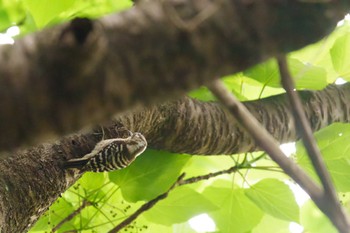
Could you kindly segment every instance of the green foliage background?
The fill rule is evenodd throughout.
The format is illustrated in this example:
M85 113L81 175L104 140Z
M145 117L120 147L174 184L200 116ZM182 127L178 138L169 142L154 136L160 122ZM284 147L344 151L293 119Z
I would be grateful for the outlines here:
M72 187L63 194L29 232L50 232L56 225L82 205L88 203L76 216L62 225L56 232L75 230L79 232L107 232L131 214L141 205L167 190L182 172L186 172L186 178L210 173L238 165L240 169L235 173L179 187L170 193L169 197L141 216L127 228L125 232L174 233L196 233L189 225L188 220L201 213L207 213L216 223L216 232L231 233L289 232L290 221L304 226L305 232L330 233L337 232L310 200L299 206L289 185L290 181L266 155L259 153L209 157L174 154L161 151L148 150L128 168L110 173L99 174L87 173ZM71 19L75 17L86 17L95 18L131 7L133 2L126 0L58 0L50 1L42 0L1 0L0 5L0 31L5 32L10 26L18 25L22 36ZM350 24L346 20L328 37L317 43L290 54L288 58L289 65L296 82L297 89L321 89L339 77L350 81ZM350 174L350 156L348 143L350 136L350 126L345 124L335 124L316 133L316 137L344 206L349 210ZM273 59L242 72L225 78L225 83L240 100L258 99L284 92L280 87L277 65ZM297 142L297 152L291 157L317 179L301 144ZM207 101L215 99L206 88L202 87L190 93L192 97Z

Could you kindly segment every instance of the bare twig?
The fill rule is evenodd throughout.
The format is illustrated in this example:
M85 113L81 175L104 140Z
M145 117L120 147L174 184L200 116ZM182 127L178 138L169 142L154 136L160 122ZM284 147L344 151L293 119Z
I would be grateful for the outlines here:
M337 198L337 195L330 176L328 172L320 151L314 138L308 121L304 113L300 99L295 89L294 82L289 72L287 62L285 55L281 55L277 57L282 85L286 92L291 105L291 109L293 114L297 131L299 133L314 167L316 172L320 179L324 190L324 202L327 207L327 215L338 229L341 232L349 232L350 227L350 223Z
M82 205L77 209L61 221L52 229L52 232L56 232L63 224L69 221L75 217L77 215L85 208L88 206L92 205L92 203L86 200L85 199L82 203Z
M179 182L179 186L186 185L186 184L190 184L198 182L198 181L207 180L214 177L225 174L229 174L235 172L241 168L244 168L239 166L241 165L237 165L235 166L229 168L229 169L217 171L217 172L210 173L203 175L193 177L183 180Z
M180 183L179 181L179 186L195 183L204 180L208 180L215 177L225 174L230 174L237 171L241 169L252 169L267 170L271 171L280 172L280 170L269 169L271 168L269 167L248 167L237 165L239 166L235 166L228 168L230 169L221 170L216 172L210 173L204 175L196 176L183 180Z
M178 178L176 181L165 193L161 194L155 198L148 202L144 204L137 210L131 215L119 224L116 227L109 231L109 233L114 233L118 232L136 219L139 215L153 207L153 206L161 200L165 199L168 195L175 187L179 185L185 175L185 173L182 173Z

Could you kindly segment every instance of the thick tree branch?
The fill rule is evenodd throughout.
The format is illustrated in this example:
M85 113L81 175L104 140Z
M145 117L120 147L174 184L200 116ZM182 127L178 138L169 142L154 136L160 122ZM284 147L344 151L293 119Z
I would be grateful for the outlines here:
M150 148L193 154L230 154L257 150L257 146L246 132L240 127L235 119L217 103L212 102L206 103L187 98L163 104L157 105L150 108L116 117L114 121L104 126L104 136L99 126L96 130L70 136L56 142L46 144L26 150L0 156L0 228L2 232L23 232L30 227L55 199L79 178L79 174L72 171L66 171L62 169L63 163L68 159L80 157L90 152L99 140L119 136L115 126L124 126L133 131L140 131L146 136ZM340 86L332 85L321 91L307 91L301 92L303 107L313 130L317 130L328 125L333 122L350 122L350 83ZM293 141L297 138L293 125L293 121L284 94L268 98L243 103L274 137L282 142Z
M179 96L189 90L211 81L213 77L234 73L282 52L295 50L325 36L345 14L350 7L347 0L324 3L308 3L292 0L262 0L258 1L232 0L201 1L189 0L166 0L142 2L126 12L105 17L99 20L76 19L70 23L62 25L33 34L17 41L14 46L0 46L0 106L2 110L0 117L0 149L8 149L21 145L36 142L53 135L62 135L125 110L140 104L147 104Z
M180 153L215 155L240 153L259 150L257 145L247 132L241 127L237 121L220 103L212 102L207 103L188 98L184 98L179 100L153 106L142 111L115 117L115 123L123 125L133 131L140 131L146 136L150 147ZM303 109L311 125L313 131L319 130L333 122L350 122L350 108L349 104L350 94L350 84L346 84L341 86L331 85L321 91L303 91L299 92L302 99ZM245 102L243 103L249 110L263 125L273 136L277 140L281 143L295 141L298 137L294 128L294 123L286 96L283 94L259 100Z

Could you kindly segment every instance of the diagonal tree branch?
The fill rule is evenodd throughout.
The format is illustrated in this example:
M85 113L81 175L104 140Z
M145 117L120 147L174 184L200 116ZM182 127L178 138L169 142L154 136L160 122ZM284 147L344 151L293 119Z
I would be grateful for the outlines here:
M295 88L294 82L288 69L287 59L285 55L280 55L277 59L278 62L282 85L286 91L291 107L298 133L299 133L314 167L321 181L324 191L323 201L327 208L325 212L340 232L344 232L345 233L350 231L350 220L346 213L340 204L329 173L323 160L322 159L322 155L312 134L312 130L308 121L303 111L303 107Z
M229 92L222 82L218 80L213 82L209 87L213 94L220 100L245 128L254 139L259 146L270 155L271 158L295 181L308 193L311 198L320 209L323 212L329 217L332 222L341 233L348 233L350 228L347 218L343 216L339 219L334 218L340 214L332 212L335 208L329 208L328 199L324 192L302 169L283 153L279 147L279 145L276 141L259 123L249 111ZM342 210L338 208L337 210Z
M327 35L344 16L350 7L347 0L318 4L292 0L263 0L259 1L231 0L188 0L184 1L172 0L142 2L128 11L112 15L96 20L80 19L32 34L16 41L15 45L0 46L0 106L2 110L0 116L0 150L9 149L25 144L30 144L80 129L87 125L105 120L113 115L140 105L146 105L181 96L187 91L209 82L215 77L233 73L247 68L279 53L298 49ZM184 27L179 26L173 18L178 18ZM214 5L213 10L208 11L208 5Z
M155 149L160 149L180 153L215 155L241 153L260 150L249 134L240 125L230 112L223 108L220 103L212 102L202 102L194 99L186 98L161 104L150 107L139 112L134 112L113 118L116 124L121 124L133 131L140 131L145 135L151 147ZM349 102L350 96L350 84L346 84L341 86L330 85L325 89L321 91L303 91L299 92L302 98L303 109L314 132L334 122L349 122L350 118L349 114L350 110ZM290 106L284 94L283 94L259 100L249 101L243 103L249 110L268 131L277 140L281 143L295 141L298 137L294 127L294 122L290 110Z

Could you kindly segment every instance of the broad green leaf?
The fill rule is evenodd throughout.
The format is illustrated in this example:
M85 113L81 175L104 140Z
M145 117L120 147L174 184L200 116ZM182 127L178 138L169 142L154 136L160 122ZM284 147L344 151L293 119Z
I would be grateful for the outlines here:
M215 98L213 94L208 90L208 88L203 86L203 87L198 88L188 93L188 97L189 96L192 98L198 99L204 101L211 101L215 100Z
M184 170L186 173L186 177L198 176L201 175L214 172L221 170L227 169L235 165L235 161L233 161L233 159L228 156L193 156L189 162L188 162L184 168Z
M314 134L320 149L321 153L335 185L338 192L346 192L350 191L350 147L349 143L350 135L350 124L335 123L319 131ZM319 181L316 175L312 165L303 146L301 142L296 143L297 151L297 161L315 180Z
M345 79L350 80L350 35L349 33L347 34L342 36L337 39L334 44L330 52L334 68L338 73L338 75Z
M301 209L301 216L300 220L301 224L304 228L304 232L313 233L336 233L338 232L327 217L319 210L311 200L310 200L304 204Z
M80 232L84 232L84 230L93 229L97 232L107 232L138 209L142 203L129 203L123 199L119 188L114 183L108 183L94 190L87 190L78 184L77 187L63 194L64 199L73 206L75 211L82 206L83 201L86 200L90 201L92 205L88 205L80 211L78 215L75 216L70 225L72 227L68 230L76 229ZM138 222L133 224L133 226L141 229L143 227Z
M287 185L281 181L274 179L265 179L245 190L245 193L249 198L251 200L265 212L277 218L284 220L290 221L299 222L299 207L296 202L293 193Z
M172 233L197 233L199 232L195 230L190 226L189 222L186 222L182 223L173 225L173 231L170 232ZM164 232L160 232L158 233L162 233Z
M250 78L243 75L243 73L239 73L233 75L227 76L222 79L226 87L241 101L254 100L266 97L273 95L284 93L284 89L267 86L255 80ZM190 92L188 95L193 98L199 99L203 101L212 101L216 99L210 91L206 87L202 87Z
M168 197L158 203L151 209L143 215L150 221L156 223L170 226L175 223L180 223L186 221L195 216L199 214L215 210L217 207L210 201L199 193L188 187L178 187L170 193Z
M262 219L260 223L252 230L252 233L290 233L289 227L290 223L290 222L277 219L271 216L272 215L265 214Z
M123 196L127 201L134 202L142 200L149 200L164 192L175 182L184 166L190 158L190 156L186 155L173 154L166 152L152 150L148 150L135 160L129 167L109 173L110 180L120 186Z
M133 229L129 227L130 233L131 232L148 233L176 233L175 229L174 231L174 226L167 226L159 224L153 223L155 222L150 222L149 220L145 218L144 214L141 214L132 224ZM185 232L177 232L180 233L187 233L185 230ZM189 233L193 233L191 232L187 232ZM134 231L131 230L135 229L134 230ZM129 232L129 231L125 231L128 232Z
M33 17L39 29L47 25L52 19L56 17L61 13L68 9L74 4L75 0L62 0L58 1L56 0L52 1L40 0L24 0L24 3L27 8Z
M51 229L57 225L61 220L65 218L74 211L74 210L73 206L68 202L64 200L66 199L61 198L56 201L50 208L50 210L45 213L39 220L31 229L29 232L51 232ZM70 229L74 226L73 223L74 220L69 220L71 221L68 221L60 228L61 232L65 230Z
M11 25L11 21L8 14L6 10L0 8L0 30L2 31L6 29Z
M4 0L6 1L0 1L0 31L3 32L6 30L11 26L13 26L21 22L22 23L26 16L26 12L24 8L23 7L22 1Z
M88 0L90 1L82 0L76 0L74 5L69 11L65 12L66 13L61 16L70 17L73 15L76 17L80 17L95 18L114 12L118 12L122 10L124 10L131 7L132 5L132 1L130 0L117 0L119 1L111 0Z
M63 194L63 196L66 200L68 202L72 203L72 205L79 205L83 200L87 200L94 203L96 202L100 202L105 199L106 196L111 189L118 189L114 184L112 187L111 183L105 185L105 175L102 173L97 174L91 173L86 173L83 177L74 184L68 191ZM96 183L95 179L96 177Z
M243 233L251 231L261 220L263 216L263 214L261 210L244 194L244 190L238 188L232 189L231 184L227 182L229 188L223 188L209 187L204 191L203 195L212 201L216 205L219 207L219 210L207 213L212 217L221 233Z
M295 81L297 89L301 89L305 88L310 89L320 89L324 88L327 84L327 78L326 71L322 68L303 63L298 60L293 58L289 58L288 61L289 69ZM244 75L260 82L265 85L273 87L280 87L280 77L278 68L276 60L273 59L266 62L253 67L244 72Z
M350 27L349 21L344 21L343 25L336 28L335 31L320 41L314 44L309 45L302 49L291 53L290 56L299 60L305 63L315 65L313 66L321 67L326 70L327 74L327 82L330 83L334 82L339 75L335 70L333 66L332 56L331 55L330 50L338 38L344 35L348 35Z
M100 188L105 182L105 174L103 173L98 173L86 172L79 180L79 184L83 187L88 190Z
M271 87L271 86L264 85L260 82L244 75L244 73L239 73L237 74L228 76L223 79L225 84L240 101L254 100L266 97L273 95L278 95L276 94L284 93L284 89L280 88Z

